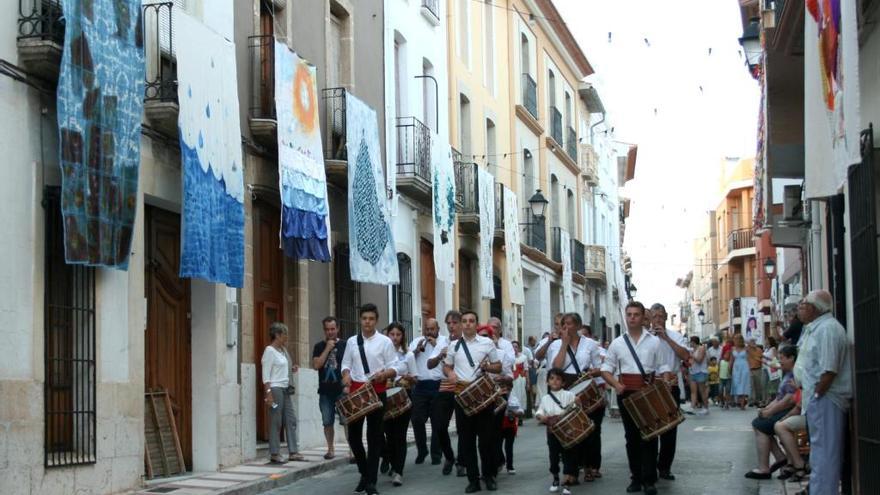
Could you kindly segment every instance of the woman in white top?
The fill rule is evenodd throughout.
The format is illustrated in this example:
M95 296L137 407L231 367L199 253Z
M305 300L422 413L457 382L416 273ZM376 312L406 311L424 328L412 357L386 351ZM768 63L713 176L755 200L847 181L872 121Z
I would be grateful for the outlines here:
M269 327L270 344L265 349L261 360L262 368L262 379L264 386L265 402L269 408L270 420L270 434L269 438L270 456L270 463L277 464L283 463L280 457L280 428L283 423L286 432L289 456L288 461L305 461L304 457L298 453L296 423L291 397L294 392L293 379L293 374L298 371L298 366L293 363L286 349L286 345L288 337L288 329L283 323L275 322Z
M390 474L393 486L399 486L403 484L402 475L407 453L406 435L411 416L411 409L393 419L385 419L383 424L386 441L383 451L380 472ZM391 341L399 360L394 366L397 372L395 380L395 387L402 387L398 393L409 394L406 383L415 384L416 365L413 352L409 352L405 336L405 328L399 322L393 322L386 328L385 333ZM389 397L394 388L388 389Z
M511 343L515 351L515 357L513 373L514 377L511 394L517 398L519 404L526 404L527 398L527 391L530 387L529 380L529 358L522 350L519 342L515 341Z
M700 343L700 339L696 336L691 336L690 369L689 367L690 376L691 403L694 414L708 414L708 359L706 355L706 347Z

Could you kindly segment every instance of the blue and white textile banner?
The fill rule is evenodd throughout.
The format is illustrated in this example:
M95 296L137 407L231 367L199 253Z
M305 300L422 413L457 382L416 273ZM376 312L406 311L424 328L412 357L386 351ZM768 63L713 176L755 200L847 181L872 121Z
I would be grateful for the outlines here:
M375 111L353 95L346 93L346 120L348 171L348 209L351 279L357 281L385 285L399 283L399 271L385 192L385 182L381 158L377 116Z
M560 229L560 248L562 268L562 276L563 304L565 313L575 311L572 282L572 267L570 234L565 229Z
M182 161L183 185L183 210L180 276L200 278L238 288L243 287L244 255L243 168L235 51L234 44L185 12L177 11L174 18L175 25L179 108L179 132Z
M432 155L434 164L433 171L433 224L435 277L442 282L455 283L455 219L456 211L455 207L456 189L451 150L448 146L434 144ZM438 139L431 142L436 143Z
M278 130L279 187L282 203L280 236L282 248L287 257L330 262L329 240L329 210L327 198L327 188L320 131L315 67L291 51L286 44L275 41L275 93Z
M495 188L494 176L483 168L478 168L478 198L480 229L480 251L479 255L480 291L482 299L491 299L495 298L493 279L493 245L495 225ZM501 297L501 293L496 296Z
M503 187L504 224L507 268L508 291L511 304L524 305L524 291L522 261L521 256L517 196L508 187Z

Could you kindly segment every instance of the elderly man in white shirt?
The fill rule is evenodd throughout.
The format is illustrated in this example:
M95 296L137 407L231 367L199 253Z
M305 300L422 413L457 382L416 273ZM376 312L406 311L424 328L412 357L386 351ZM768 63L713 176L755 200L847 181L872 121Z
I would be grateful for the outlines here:
M678 384L678 377L680 373L682 361L689 358L686 339L682 334L666 328L667 314L664 306L656 302L651 308L652 317L651 326L651 333L661 340L660 349L661 359L669 369L664 378L670 386L674 400L680 404L680 390ZM675 477L671 472L671 467L675 456L677 439L677 426L662 434L659 439L659 454L657 464L659 478L674 481Z
M811 474L809 484L810 493L824 494L838 493L841 474L841 465L846 429L847 414L852 396L852 385L851 356L845 328L831 314L833 299L829 291L817 290L809 293L798 306L798 319L805 324L799 347L799 351L794 371L796 379L802 386L802 409L805 413L809 427L811 448L810 455Z
M471 382L485 373L500 373L502 369L501 362L494 342L490 339L477 335L477 314L472 311L464 311L461 316L462 336L447 352L444 362L444 371L448 380L454 384L460 381ZM495 461L493 446L491 442L491 421L493 417L493 408L486 408L470 417L466 415L460 405L456 403L457 419L462 419L458 427L460 456L466 467L469 483L465 491L471 493L481 490L480 479L480 469L477 462L477 438L479 437L479 452L484 481L488 490L496 490L497 486L493 473L497 467L492 465Z
M356 391L367 383L371 383L384 403L387 380L396 377L399 357L391 340L375 330L379 315L378 308L369 302L360 308L360 333L348 339L342 361L342 370L343 394ZM347 424L349 444L356 461L361 478L354 493L377 494L376 486L378 474L379 460L384 439L383 422L384 406L360 419ZM363 425L367 422L367 450L363 444Z
M428 318L425 323L423 335L412 342L409 347L415 358L418 381L412 393L412 415L411 420L417 451L416 464L422 464L429 453L425 425L433 409L434 401L439 392L440 382L444 377L442 367L428 368L428 362L435 349L448 347L448 338L439 334L439 322L434 318ZM432 431L430 443L430 453L433 465L440 464L442 455L441 448L437 441L437 425L432 424Z
M627 456L631 475L631 482L627 489L628 494L644 490L646 495L655 495L657 491L655 485L657 478L658 439L642 440L640 433L629 411L623 405L622 401L625 397L642 388L647 380L651 379L654 375L669 372L669 367L662 359L660 339L643 330L645 307L637 301L630 301L624 310L628 331L613 340L607 351L606 357L601 369L605 382L616 390L625 431Z

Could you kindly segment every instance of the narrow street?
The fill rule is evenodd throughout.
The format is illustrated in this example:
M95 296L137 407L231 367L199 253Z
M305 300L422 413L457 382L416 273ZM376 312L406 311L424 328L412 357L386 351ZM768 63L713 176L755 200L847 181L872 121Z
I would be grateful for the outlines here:
M713 409L712 413L702 417L689 415L679 429L678 448L673 470L678 480L657 483L661 494L782 494L782 483L776 480L759 482L745 479L742 474L753 467L754 443L749 424L754 414L754 410L721 412ZM515 466L518 474L511 476L505 473L499 474L499 494L547 494L551 479L547 471L547 451L544 427L540 426L533 420L528 420L520 430L515 446ZM571 493L624 493L628 479L622 423L617 419L606 418L603 428L603 478L591 483L574 487ZM427 493L442 495L463 494L466 483L465 479L441 475L440 466L414 465L415 449L409 448L403 486L398 488L392 486L387 476L380 475L378 490L384 494L410 494ZM358 480L356 466L348 465L266 493L275 495L316 494L343 494L351 492Z

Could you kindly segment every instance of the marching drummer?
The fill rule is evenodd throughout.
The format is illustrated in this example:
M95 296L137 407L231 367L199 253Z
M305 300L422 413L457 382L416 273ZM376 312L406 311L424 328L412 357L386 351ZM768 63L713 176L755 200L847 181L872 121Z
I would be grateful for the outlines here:
M386 336L376 331L379 314L376 304L368 303L360 307L360 332L348 339L342 361L342 371L343 393L347 394L355 392L366 384L370 382L384 405L386 397L387 380L392 379L397 375L398 355L391 340ZM384 406L366 415L347 424L349 445L353 453L361 476L354 493L370 495L378 494L376 487L379 463L384 435L383 424ZM367 447L366 452L362 440L365 421L367 425Z
M402 477L407 452L406 435L412 412L411 408L393 418L384 420L384 430L386 441L383 451L383 459L379 469L382 474L388 473L394 486L402 486L403 482ZM391 405L391 393L408 395L408 390L415 381L416 365L413 353L408 350L405 340L405 328L399 322L393 322L386 328L385 333L391 340L398 358L396 369L397 373L393 383L394 388L388 391L388 401L386 405L386 411Z
M462 328L462 337L448 349L444 364L444 371L449 381L453 383L463 382L468 383L478 378L484 373L500 373L501 363L494 343L490 339L477 335L477 327L478 315L473 311L464 311L461 318ZM469 482L464 493L472 493L481 490L480 471L477 461L477 437L479 437L480 452L479 456L486 488L491 491L497 490L497 485L493 474L497 466L492 466L495 457L490 442L490 429L493 412L493 408L486 408L470 416L466 415L460 404L456 403L457 419L461 419L458 429L460 454L465 465Z
M436 345L427 363L428 370L439 369L443 375L431 412L432 432L437 432L437 441L445 459L442 470L443 475L449 475L452 471L453 466L457 464L457 477L464 477L466 472L461 455L461 435L457 435L457 444L456 451L453 451L448 429L452 416L455 411L455 383L448 380L444 372L443 362L450 347L454 347L461 335L461 313L454 310L449 310L444 318L449 334L448 342L444 345ZM461 422L457 419L456 424L460 426Z
M630 493L642 491L648 495L656 494L658 442L656 436L649 440L642 440L639 430L629 410L624 406L623 399L642 388L653 379L655 373L663 373L668 371L668 366L663 362L660 350L660 339L643 330L645 308L640 302L631 301L626 305L625 312L627 332L614 339L608 348L605 360L601 368L602 376L607 383L616 390L625 432L627 456L631 475L631 482L626 491Z
M578 471L575 448L564 449L558 438L551 432L551 428L569 405L574 402L575 397L573 393L562 388L564 375L563 371L558 368L551 368L547 374L548 393L541 398L535 418L541 423L547 425L547 441L549 452L549 469L553 477L550 492L558 492L560 488L559 469L560 457L563 464L563 473L566 477L562 485L562 495L570 495L569 487L576 482Z
M492 317L487 324L478 327L478 335L488 338L494 342L501 364L501 373L489 373L490 377L497 383L502 391L502 395L505 400L509 400L509 392L512 387L515 356L511 345L509 354L501 345L501 323L500 319ZM495 468L491 475L496 478L504 459L502 429L503 420L506 414L506 408L494 413L491 423L490 434L492 439L494 460L490 465ZM484 472L484 477L488 474Z

